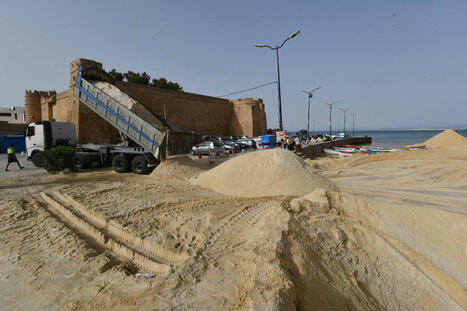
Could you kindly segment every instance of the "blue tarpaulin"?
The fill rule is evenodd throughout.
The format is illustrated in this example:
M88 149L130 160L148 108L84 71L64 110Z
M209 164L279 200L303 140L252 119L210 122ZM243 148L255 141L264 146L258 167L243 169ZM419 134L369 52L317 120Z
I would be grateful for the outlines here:
M21 134L12 134L4 136L0 136L0 152L6 152L7 148L9 147L12 142L14 145L15 152L22 152L26 151L26 147L24 134L20 133Z

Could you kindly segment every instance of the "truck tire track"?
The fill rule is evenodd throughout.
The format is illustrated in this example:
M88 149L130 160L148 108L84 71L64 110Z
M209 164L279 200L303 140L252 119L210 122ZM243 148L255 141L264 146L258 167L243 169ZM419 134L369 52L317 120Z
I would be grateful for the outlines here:
M173 252L157 244L146 241L124 229L121 225L112 220L107 219L99 213L92 211L88 208L67 195L56 192L52 192L52 195L62 203L86 221L94 226L114 240L127 246L137 251L147 257L166 264L179 264L185 261L189 256L186 254Z
M137 253L124 245L117 242L112 239L68 209L58 202L54 200L42 191L39 195L47 204L47 210L53 214L75 232L89 240L93 244L106 250L113 256L116 258L133 263L140 268L151 273L162 275L169 273L170 269L170 266L156 262L142 255Z
M239 222L243 222L247 225L254 225L258 220L260 215L261 215L267 211L273 209L278 204L271 202L266 202L264 203L260 203L255 205L249 206L245 208L231 217L226 221L208 234L207 243L208 245L212 245L223 235Z

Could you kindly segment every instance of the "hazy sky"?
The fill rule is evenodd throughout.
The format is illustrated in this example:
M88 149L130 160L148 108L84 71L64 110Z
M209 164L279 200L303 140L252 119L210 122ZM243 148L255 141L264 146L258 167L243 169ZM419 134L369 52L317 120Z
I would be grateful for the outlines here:
M284 125L289 130L306 128L306 111L307 97L300 90L322 86L312 101L312 116L318 128L328 128L328 108L323 103L338 100L338 106L357 113L357 127L366 129L434 127L467 127L467 1L213 1L19 1L0 0L0 106L24 105L24 89L65 90L69 82L69 62L80 57L94 59L104 64L105 69L145 71L153 77L165 77L182 85L185 91L215 96L233 92L276 80L275 52L265 49L255 48L254 44L279 44L289 35L300 28L301 34L288 42L280 51L282 94ZM275 84L233 97L262 97L266 105L268 127L278 126L277 91ZM343 113L336 109L333 113L333 120L342 122ZM348 115L347 128L352 123Z

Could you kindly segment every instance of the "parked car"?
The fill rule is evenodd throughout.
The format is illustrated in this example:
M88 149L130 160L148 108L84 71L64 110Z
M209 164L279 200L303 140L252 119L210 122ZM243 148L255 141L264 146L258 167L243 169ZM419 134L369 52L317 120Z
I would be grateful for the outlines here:
M192 141L192 145L196 145L201 143L205 141L205 136L203 136L195 134L196 135L193 135Z
M192 154L195 155L199 155L197 154L204 155L208 155L211 153L215 153L216 155L220 155L223 153L224 149L224 144L218 141L207 141L196 145L192 147Z
M223 141L224 145L224 149L230 152L233 150L235 151L233 152L241 152L242 148L243 147L239 144L232 141L226 140L227 141Z
M237 144L241 145L242 148L253 148L253 140L249 139L239 139L238 141L237 139Z
M254 137L251 139L255 141L257 146L262 146L262 141L261 137Z

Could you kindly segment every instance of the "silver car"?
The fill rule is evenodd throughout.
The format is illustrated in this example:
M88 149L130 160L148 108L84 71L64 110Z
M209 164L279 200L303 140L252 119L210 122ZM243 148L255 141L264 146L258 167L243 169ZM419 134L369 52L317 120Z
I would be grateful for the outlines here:
M207 141L196 145L192 147L192 154L195 155L208 155L211 153L216 153L214 154L219 155L223 154L224 150L224 146L221 142L215 141Z

